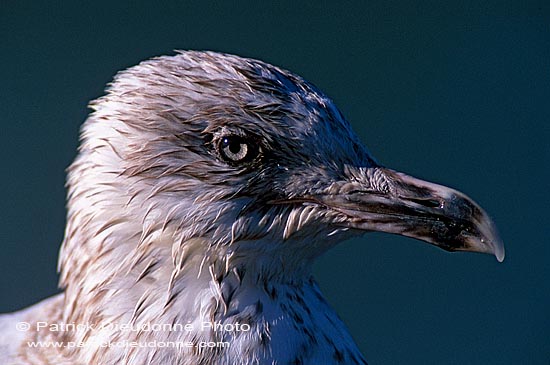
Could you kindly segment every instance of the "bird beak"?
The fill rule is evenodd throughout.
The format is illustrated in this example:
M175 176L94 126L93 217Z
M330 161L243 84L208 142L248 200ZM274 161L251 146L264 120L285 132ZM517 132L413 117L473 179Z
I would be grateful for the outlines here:
M341 185L330 193L314 197L316 202L347 217L343 223L346 227L368 231L378 231L406 236L422 240L449 251L468 251L494 254L500 263L504 260L505 252L503 244L491 219L475 202L463 194L450 188L428 182L385 168L377 167L364 170L350 182Z

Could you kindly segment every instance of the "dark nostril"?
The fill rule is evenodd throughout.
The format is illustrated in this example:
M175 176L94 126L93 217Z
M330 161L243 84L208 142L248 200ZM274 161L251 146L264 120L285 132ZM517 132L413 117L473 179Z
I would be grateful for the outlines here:
M407 198L407 200L426 207L429 208L441 208L445 207L443 201L440 202L439 200L435 199L431 199L411 198Z

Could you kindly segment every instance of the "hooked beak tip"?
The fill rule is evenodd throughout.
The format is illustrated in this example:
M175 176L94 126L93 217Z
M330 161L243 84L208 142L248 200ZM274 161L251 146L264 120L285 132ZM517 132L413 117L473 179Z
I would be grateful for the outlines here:
M492 253L496 258L498 262L503 262L505 258L505 249L504 244L502 240L499 235L495 225L491 218L485 213L484 214L483 223L480 224L481 237L480 242L480 246L485 248L487 253Z
M499 237L495 237L495 238L490 244L491 248L493 249L493 253L495 256L498 262L503 262L505 258L505 250L503 242Z
M503 246L501 245L498 250L495 251L495 255L496 257L498 262L503 262L505 257L505 251Z

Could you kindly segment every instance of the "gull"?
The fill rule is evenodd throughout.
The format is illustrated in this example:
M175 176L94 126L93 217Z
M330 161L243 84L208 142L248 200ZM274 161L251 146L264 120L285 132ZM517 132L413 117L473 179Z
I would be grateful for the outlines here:
M468 251L494 254L499 261L504 260L504 247L490 218L474 201L456 190L408 176L383 166L372 157L333 102L321 90L297 75L261 61L213 52L186 51L150 59L117 74L103 96L89 104L93 111L82 126L78 154L68 170L67 224L59 258L61 293L21 311L0 316L0 364L105 364L213 364L281 365L286 364L367 364L341 319L323 297L311 271L314 260L343 240L375 230L420 239L448 251Z

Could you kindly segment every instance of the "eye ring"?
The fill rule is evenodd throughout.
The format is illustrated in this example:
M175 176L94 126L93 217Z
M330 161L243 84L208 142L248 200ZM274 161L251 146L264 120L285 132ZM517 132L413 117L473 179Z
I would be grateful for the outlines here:
M229 163L242 163L250 161L256 157L258 153L258 147L248 138L236 135L227 135L221 137L217 145L218 153L223 160Z

